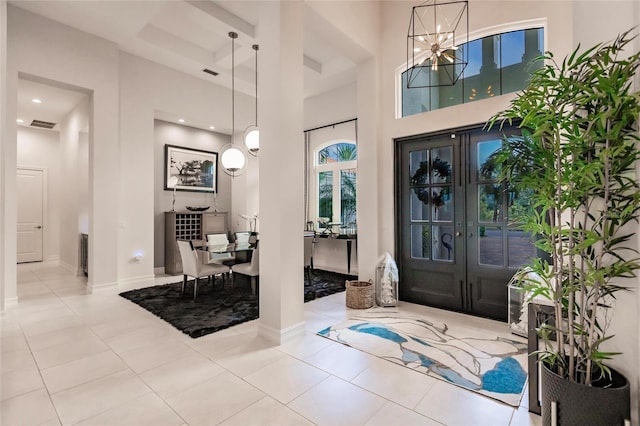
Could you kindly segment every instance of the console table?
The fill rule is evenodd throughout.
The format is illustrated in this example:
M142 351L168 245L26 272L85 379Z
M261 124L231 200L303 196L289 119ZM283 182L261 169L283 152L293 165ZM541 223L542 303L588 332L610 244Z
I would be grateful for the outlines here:
M339 234L328 233L330 234L321 233L316 235L318 238L327 239L343 240L346 241L347 255L347 273L350 274L351 262L352 244L355 240L355 246L357 251L357 235Z

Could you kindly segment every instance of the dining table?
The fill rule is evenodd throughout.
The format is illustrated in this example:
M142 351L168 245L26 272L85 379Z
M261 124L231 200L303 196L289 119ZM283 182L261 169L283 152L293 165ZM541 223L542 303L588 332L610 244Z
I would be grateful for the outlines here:
M213 244L211 245L207 244L200 247L199 250L206 252L209 256L209 260L211 260L211 255L218 254L223 254L227 253L231 254L235 254L236 259L236 263L250 262L251 258L251 254L258 244L254 242L233 242L228 244Z

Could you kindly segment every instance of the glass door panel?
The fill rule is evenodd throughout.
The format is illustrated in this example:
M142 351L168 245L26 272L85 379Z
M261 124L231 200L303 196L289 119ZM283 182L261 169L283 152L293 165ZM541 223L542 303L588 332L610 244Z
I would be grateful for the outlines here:
M431 234L429 225L417 224L413 224L411 227L411 257L414 258L430 259L430 243L431 239L430 234Z

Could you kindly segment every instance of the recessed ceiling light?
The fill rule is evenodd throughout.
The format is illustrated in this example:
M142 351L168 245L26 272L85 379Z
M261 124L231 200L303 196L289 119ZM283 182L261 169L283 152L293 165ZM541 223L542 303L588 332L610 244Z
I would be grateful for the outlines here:
M180 119L178 120L180 123L184 123L186 121L184 119Z
M18 123L24 123L24 120L19 118L15 121Z
M214 130L215 128L215 126L209 126L209 129Z
M40 99L36 98L32 99L32 102L35 103L41 104L43 102Z

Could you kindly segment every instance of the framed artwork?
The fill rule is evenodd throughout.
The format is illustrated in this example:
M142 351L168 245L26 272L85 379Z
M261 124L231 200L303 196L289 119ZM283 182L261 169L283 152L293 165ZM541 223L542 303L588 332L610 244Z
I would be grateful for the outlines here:
M173 183L177 180L175 190L180 191L207 192L217 192L218 153L207 151L176 146L165 144L165 162L164 185L164 190L174 190Z

